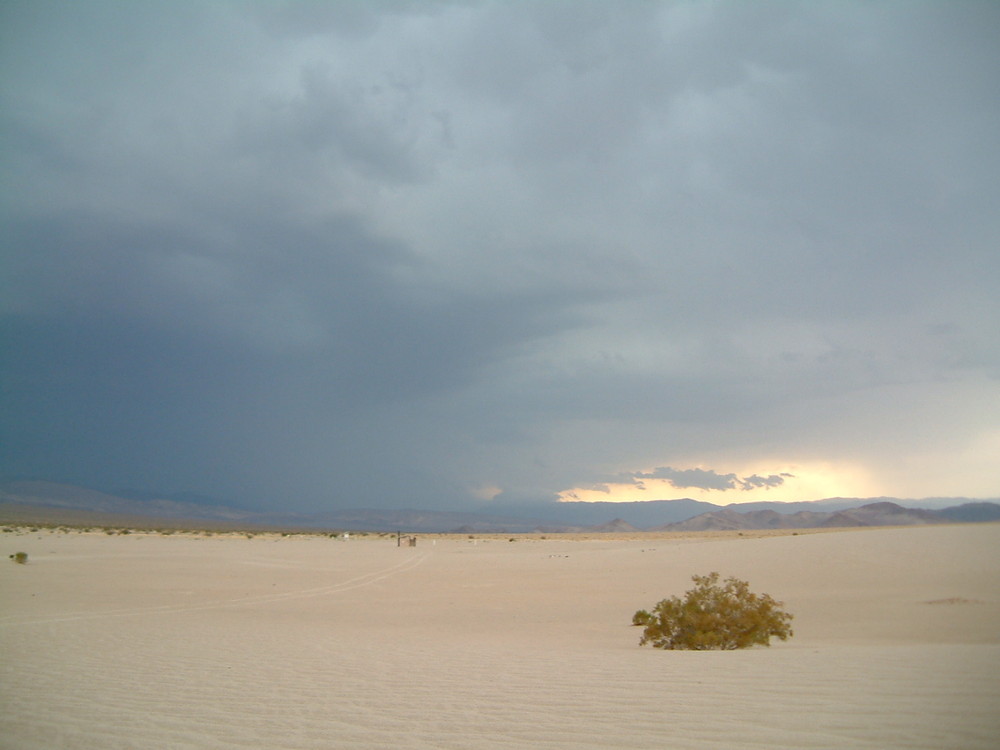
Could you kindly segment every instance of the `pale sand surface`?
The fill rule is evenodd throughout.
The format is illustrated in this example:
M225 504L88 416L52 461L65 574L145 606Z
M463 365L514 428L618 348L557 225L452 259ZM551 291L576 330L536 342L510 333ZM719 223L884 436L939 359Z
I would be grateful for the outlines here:
M13 749L224 748L963 748L997 748L1000 740L1000 524L984 524L773 536L655 537L598 540L421 538L417 547L397 547L394 539L367 538L343 542L321 537L222 537L35 533L1 535L3 555L27 551L28 565L0 562L0 747ZM749 580L753 589L770 593L795 614L795 638L767 649L733 652L668 652L638 647L639 629L629 626L632 612L690 588L690 575L714 570Z

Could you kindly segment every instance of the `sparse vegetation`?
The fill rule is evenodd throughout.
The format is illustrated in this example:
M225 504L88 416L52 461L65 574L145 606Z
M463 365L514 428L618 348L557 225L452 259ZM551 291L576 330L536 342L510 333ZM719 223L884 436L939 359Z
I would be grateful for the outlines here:
M644 610L639 610L633 615L632 622L632 626L646 626L652 618L652 616L648 611L643 609Z
M137 525L130 526L112 525L91 526L82 524L78 526L64 523L41 524L33 523L14 523L0 518L0 533L7 533L19 536L34 533L66 534L89 533L102 533L109 536L128 535L146 535L155 534L163 536L181 535L198 538L206 538L216 536L244 535L248 538L256 538L260 536L279 536L289 538L307 537L314 535L335 538L342 537L343 531L326 531L305 529L285 530L258 528L224 527L204 527L193 524L189 526L180 525L176 526ZM349 534L353 538L369 536L368 532L353 532ZM379 532L377 536L396 536L385 532Z
M652 613L640 609L633 616L633 625L644 625L644 631L639 644L670 650L731 650L747 648L756 645L769 646L772 636L784 640L794 635L790 625L793 616L781 610L783 603L774 600L770 595L752 593L747 582L731 577L720 583L718 572L713 572L704 576L693 575L695 587L687 592L684 599L675 596L661 601L654 607Z

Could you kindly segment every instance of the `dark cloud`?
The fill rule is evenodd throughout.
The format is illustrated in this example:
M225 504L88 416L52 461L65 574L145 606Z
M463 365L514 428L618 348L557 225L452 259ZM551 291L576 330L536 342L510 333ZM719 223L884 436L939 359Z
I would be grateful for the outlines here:
M782 473L765 476L753 475L741 478L739 484L741 490L751 490L757 488L768 488L777 487L783 484L787 478L794 478L794 475L787 473Z
M179 489L305 508L339 504L461 506L486 486L503 489L496 501L538 501L621 474L643 486L635 467L657 466L675 486L723 492L775 488L792 477L683 468L700 465L788 465L810 460L866 466L895 495L917 486L943 495L994 492L988 458L1000 420L993 396L1000 367L1000 314L995 293L1000 110L996 4L471 2L300 3L81 3L41 0L0 6L0 164L5 174L0 214L0 330L4 335L1 471L113 486Z
M734 473L721 474L713 470L699 469L677 469L670 467L659 467L649 472L641 472L623 477L630 483L634 483L637 489L646 489L642 479L659 479L668 481L672 486L678 489L696 488L706 490L736 490L747 491L759 488L767 488L781 486L787 478L794 478L792 474L784 472L767 476L753 475L741 477Z
M636 477L640 479L663 479L668 481L674 486L680 489L689 488L697 488L713 490L735 489L739 480L735 474L719 474L713 470L693 469L676 470L670 467L660 467L650 472L637 474Z

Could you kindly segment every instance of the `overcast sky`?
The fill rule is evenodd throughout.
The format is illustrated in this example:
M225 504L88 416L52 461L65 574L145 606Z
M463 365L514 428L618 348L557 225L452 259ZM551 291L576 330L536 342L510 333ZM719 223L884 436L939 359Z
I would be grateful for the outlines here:
M196 492L268 508L411 507L457 509L572 498L633 500L690 497L718 502L876 495L1000 497L1000 2L979 2L179 2L7 1L0 5L0 142L2 149L2 473L99 487Z

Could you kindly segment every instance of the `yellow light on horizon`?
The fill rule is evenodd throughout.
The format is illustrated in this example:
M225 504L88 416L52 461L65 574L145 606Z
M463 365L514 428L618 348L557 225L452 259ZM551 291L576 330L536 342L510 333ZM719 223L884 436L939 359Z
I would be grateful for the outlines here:
M739 477L784 475L781 485L768 487L713 489L694 487L678 487L666 479L641 479L638 483L624 482L588 487L572 488L559 493L559 502L627 502L687 498L722 505L765 501L786 502L813 500L835 497L871 497L883 494L862 467L813 462L785 466L780 468L755 466L745 471L735 472Z

